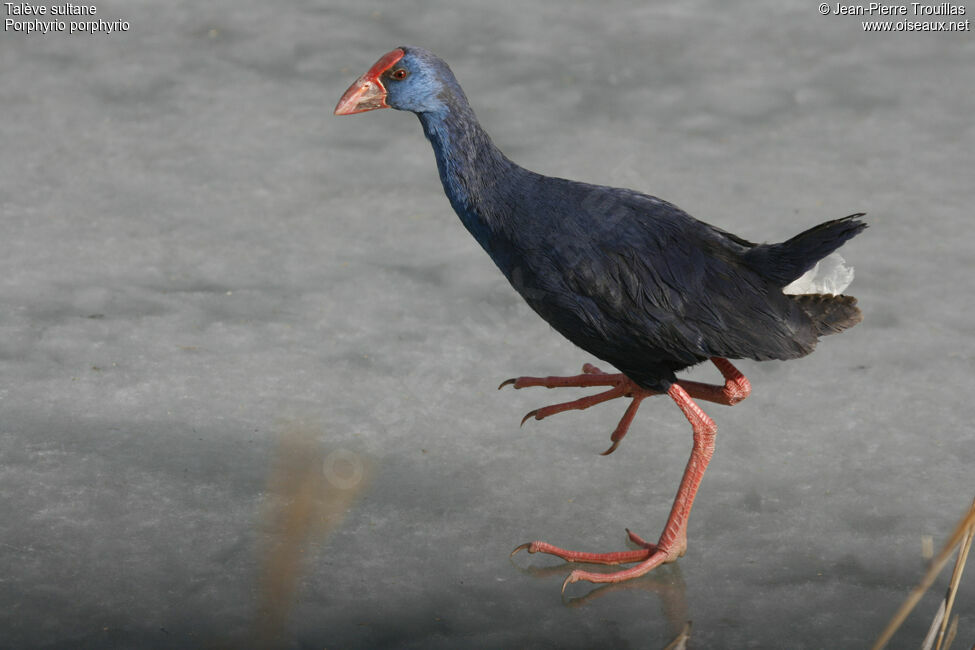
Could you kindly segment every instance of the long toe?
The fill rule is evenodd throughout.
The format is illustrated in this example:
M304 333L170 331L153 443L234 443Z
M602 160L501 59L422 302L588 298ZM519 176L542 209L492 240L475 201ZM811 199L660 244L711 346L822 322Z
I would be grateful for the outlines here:
M621 373L611 374L605 373L587 363L583 368L582 374L569 376L554 376L542 377L524 376L505 380L499 385L499 389L512 384L516 389L536 386L550 388L603 386L614 386L632 381Z
M604 402L623 396L624 389L621 387L614 387L609 390L595 395L587 396L571 401L547 406L536 409L527 414L522 420L522 424L531 417L540 420L550 416L570 410L583 410Z
M643 542L644 548L616 552L598 553L567 550L545 542L537 541L521 544L512 551L512 556L523 550L527 550L529 554L542 553L557 557L567 562L614 565L645 561L658 551L655 545Z
M579 581L587 581L593 583L617 583L641 577L664 563L674 561L670 554L659 548L643 561L632 567L614 572L606 573L577 570L572 571L563 583L562 589L563 593L568 585Z

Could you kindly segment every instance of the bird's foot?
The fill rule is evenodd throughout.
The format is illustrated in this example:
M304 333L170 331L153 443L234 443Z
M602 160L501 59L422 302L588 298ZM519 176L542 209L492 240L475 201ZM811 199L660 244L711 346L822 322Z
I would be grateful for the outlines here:
M627 529L627 533L631 541L642 548L634 550L605 553L598 553L571 551L540 541L535 541L520 545L511 552L512 556L522 550L526 550L530 553L543 553L555 556L568 562L577 562L594 564L615 565L637 562L635 566L618 571L605 573L576 570L572 571L562 584L562 592L571 583L583 580L594 583L618 583L642 576L660 565L674 561L683 555L686 549L686 537L681 535L672 543L664 546L647 542L638 535Z
M606 373L588 362L582 369L582 374L573 376L523 377L508 379L500 384L499 389L511 384L517 389L536 386L551 388L609 386L609 390L585 397L532 410L523 417L521 424L532 418L538 420L570 410L581 410L620 397L630 397L632 401L611 436L611 446L601 455L607 455L615 451L628 430L643 399L660 393L641 387L623 373ZM687 380L676 381L690 397L727 405L734 405L748 397L751 391L750 383L738 369L726 359L712 356L711 360L726 381L722 386Z
M687 547L687 523L693 502L707 466L713 454L717 428L715 424L693 400L691 396L681 383L673 383L666 392L675 402L692 426L693 442L691 454L685 469L667 522L657 544L651 544L627 530L630 540L642 548L636 550L613 553L588 553L568 551L543 542L536 541L517 547L512 554L524 549L532 553L541 552L553 555L570 562L585 562L605 564L638 563L632 567L611 573L596 573L578 570L572 571L563 584L563 591L568 584L582 580L597 583L614 583L629 580L643 575L662 564L674 561L683 555ZM644 396L632 394L633 402L627 412L629 414ZM624 423L629 424L624 416Z
M575 387L610 386L609 390L575 400L543 407L529 412L522 420L522 426L530 417L539 420L569 410L583 410L600 403L621 397L630 397L632 401L611 436L612 445L602 454L607 455L613 452L626 434L635 416L641 401L645 398L659 393L641 387L623 373L606 373L591 364L586 363L582 369L582 374L568 377L525 377L513 378L501 383L499 389L511 384L517 389L535 386L550 388Z

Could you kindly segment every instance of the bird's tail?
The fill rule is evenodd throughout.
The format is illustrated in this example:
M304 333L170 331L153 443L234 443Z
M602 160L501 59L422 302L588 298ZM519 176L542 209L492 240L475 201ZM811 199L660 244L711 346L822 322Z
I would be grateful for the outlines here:
M790 296L813 322L816 328L817 337L840 332L862 321L862 314L857 305L857 301L853 296L822 294L805 294Z
M743 258L753 269L779 286L785 287L801 276L819 261L833 252L868 226L860 219L866 213L857 213L845 217L820 224L782 243L758 245L746 252Z

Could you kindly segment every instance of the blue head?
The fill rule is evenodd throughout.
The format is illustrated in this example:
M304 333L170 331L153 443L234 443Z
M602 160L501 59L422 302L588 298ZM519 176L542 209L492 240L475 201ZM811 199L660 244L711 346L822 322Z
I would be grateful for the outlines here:
M385 108L392 108L413 112L418 116L425 134L432 144L441 178L448 198L461 219L482 245L489 247L490 233L484 222L484 206L497 201L499 180L515 166L493 144L480 127L466 97L446 63L424 48L400 47L386 54L348 88L336 106L335 115L345 115Z
M466 99L448 65L432 53L422 48L404 46L393 50L382 57L344 93L335 110L336 115L345 115L383 108L392 108L420 113L436 113L444 111L460 99L466 105Z

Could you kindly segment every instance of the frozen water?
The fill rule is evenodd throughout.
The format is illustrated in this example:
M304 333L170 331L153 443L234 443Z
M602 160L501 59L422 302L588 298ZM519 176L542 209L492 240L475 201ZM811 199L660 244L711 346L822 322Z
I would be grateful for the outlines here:
M581 3L368 2L97 2L97 19L129 21L128 32L88 35L4 33L1 39L0 278L0 646L14 648L222 647L397 648L663 647L692 619L694 648L846 648L867 646L924 571L923 537L940 544L972 499L975 456L973 381L975 146L975 44L970 33L863 33L859 16L823 16L809 3ZM384 52L403 43L428 47L448 59L487 129L510 158L542 173L645 190L752 241L781 241L821 221L865 210L872 227L843 248L865 320L797 362L740 364L755 392L735 408L707 406L719 427L718 447L690 521L688 554L677 563L617 589L557 591L568 569L542 556L507 556L516 544L535 539L591 550L621 550L626 526L653 539L664 522L690 447L690 427L672 403L647 400L619 451L601 458L623 403L517 426L525 411L578 393L494 388L508 376L575 373L588 359L527 309L453 215L439 185L432 154L413 115L386 110L341 119L330 114L343 90ZM918 647L945 583L944 577L901 632L896 647ZM967 578L957 602L960 646L975 642L975 580ZM701 366L689 376L714 381L714 368Z

